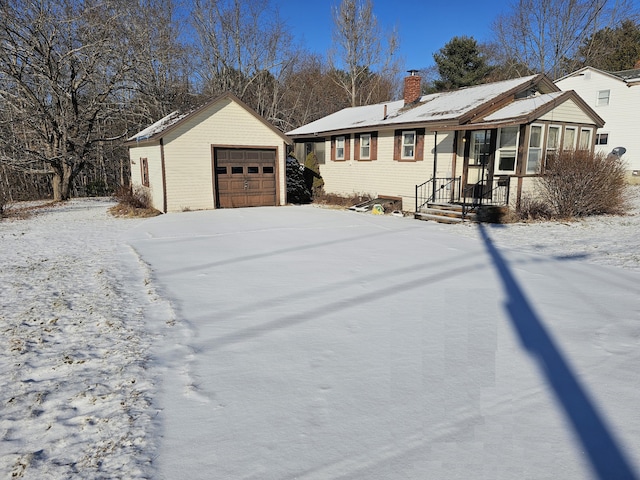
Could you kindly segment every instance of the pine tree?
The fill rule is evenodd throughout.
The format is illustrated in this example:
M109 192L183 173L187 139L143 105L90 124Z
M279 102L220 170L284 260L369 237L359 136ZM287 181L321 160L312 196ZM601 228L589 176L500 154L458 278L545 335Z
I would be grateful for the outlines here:
M435 90L440 91L452 90L463 87L481 84L489 74L491 70L481 52L476 40L471 37L462 36L453 38L441 49L433 55L435 61L438 69L439 79L434 82Z

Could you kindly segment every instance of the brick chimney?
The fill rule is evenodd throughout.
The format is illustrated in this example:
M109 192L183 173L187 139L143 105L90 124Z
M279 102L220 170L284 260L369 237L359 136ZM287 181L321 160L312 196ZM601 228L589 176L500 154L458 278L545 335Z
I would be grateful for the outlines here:
M409 76L405 77L404 82L404 102L405 106L414 103L420 99L421 95L421 77L417 74L418 70L408 70Z

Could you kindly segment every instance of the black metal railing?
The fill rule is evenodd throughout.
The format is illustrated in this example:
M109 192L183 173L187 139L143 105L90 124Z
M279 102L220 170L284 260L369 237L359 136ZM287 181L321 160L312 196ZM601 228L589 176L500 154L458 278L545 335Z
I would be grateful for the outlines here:
M439 203L437 202L451 203L458 202L460 198L461 177L435 177L419 185L416 185L416 205L415 212L419 211L421 207L429 203Z
M484 180L472 185L466 186L463 192L462 213L464 219L470 213L476 212L481 205L490 205L501 206L508 205L509 201L510 187L510 177L498 177L493 179L493 186L489 190ZM471 201L467 200L471 197Z

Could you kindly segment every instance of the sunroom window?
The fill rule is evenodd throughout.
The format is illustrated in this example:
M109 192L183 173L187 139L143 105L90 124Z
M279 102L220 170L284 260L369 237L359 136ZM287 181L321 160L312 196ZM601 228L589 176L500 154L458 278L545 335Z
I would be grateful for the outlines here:
M511 173L515 171L517 153L518 127L507 127L499 129L498 140L498 171L506 173Z
M574 127L566 127L565 129L563 143L563 150L571 150L575 149L576 139L576 132L578 130Z
M541 163L542 151L543 129L542 125L531 125L529 144L526 169L526 173L530 174L539 172Z
M579 150L589 150L591 147L591 129L582 128L580 134Z

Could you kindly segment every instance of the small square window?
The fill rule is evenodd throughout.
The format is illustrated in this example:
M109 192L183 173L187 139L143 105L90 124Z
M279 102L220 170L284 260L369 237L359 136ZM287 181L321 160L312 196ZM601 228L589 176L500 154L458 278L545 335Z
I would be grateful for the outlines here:
M608 133L599 133L601 134L596 134L596 145L607 145L608 143Z
M248 166L247 169L247 173L250 174L259 174L259 167L257 166Z
M231 169L231 173L234 174L243 174L243 167L241 166L232 166Z
M596 106L604 106L609 105L610 97L610 90L601 90L603 91L598 91L597 97Z

